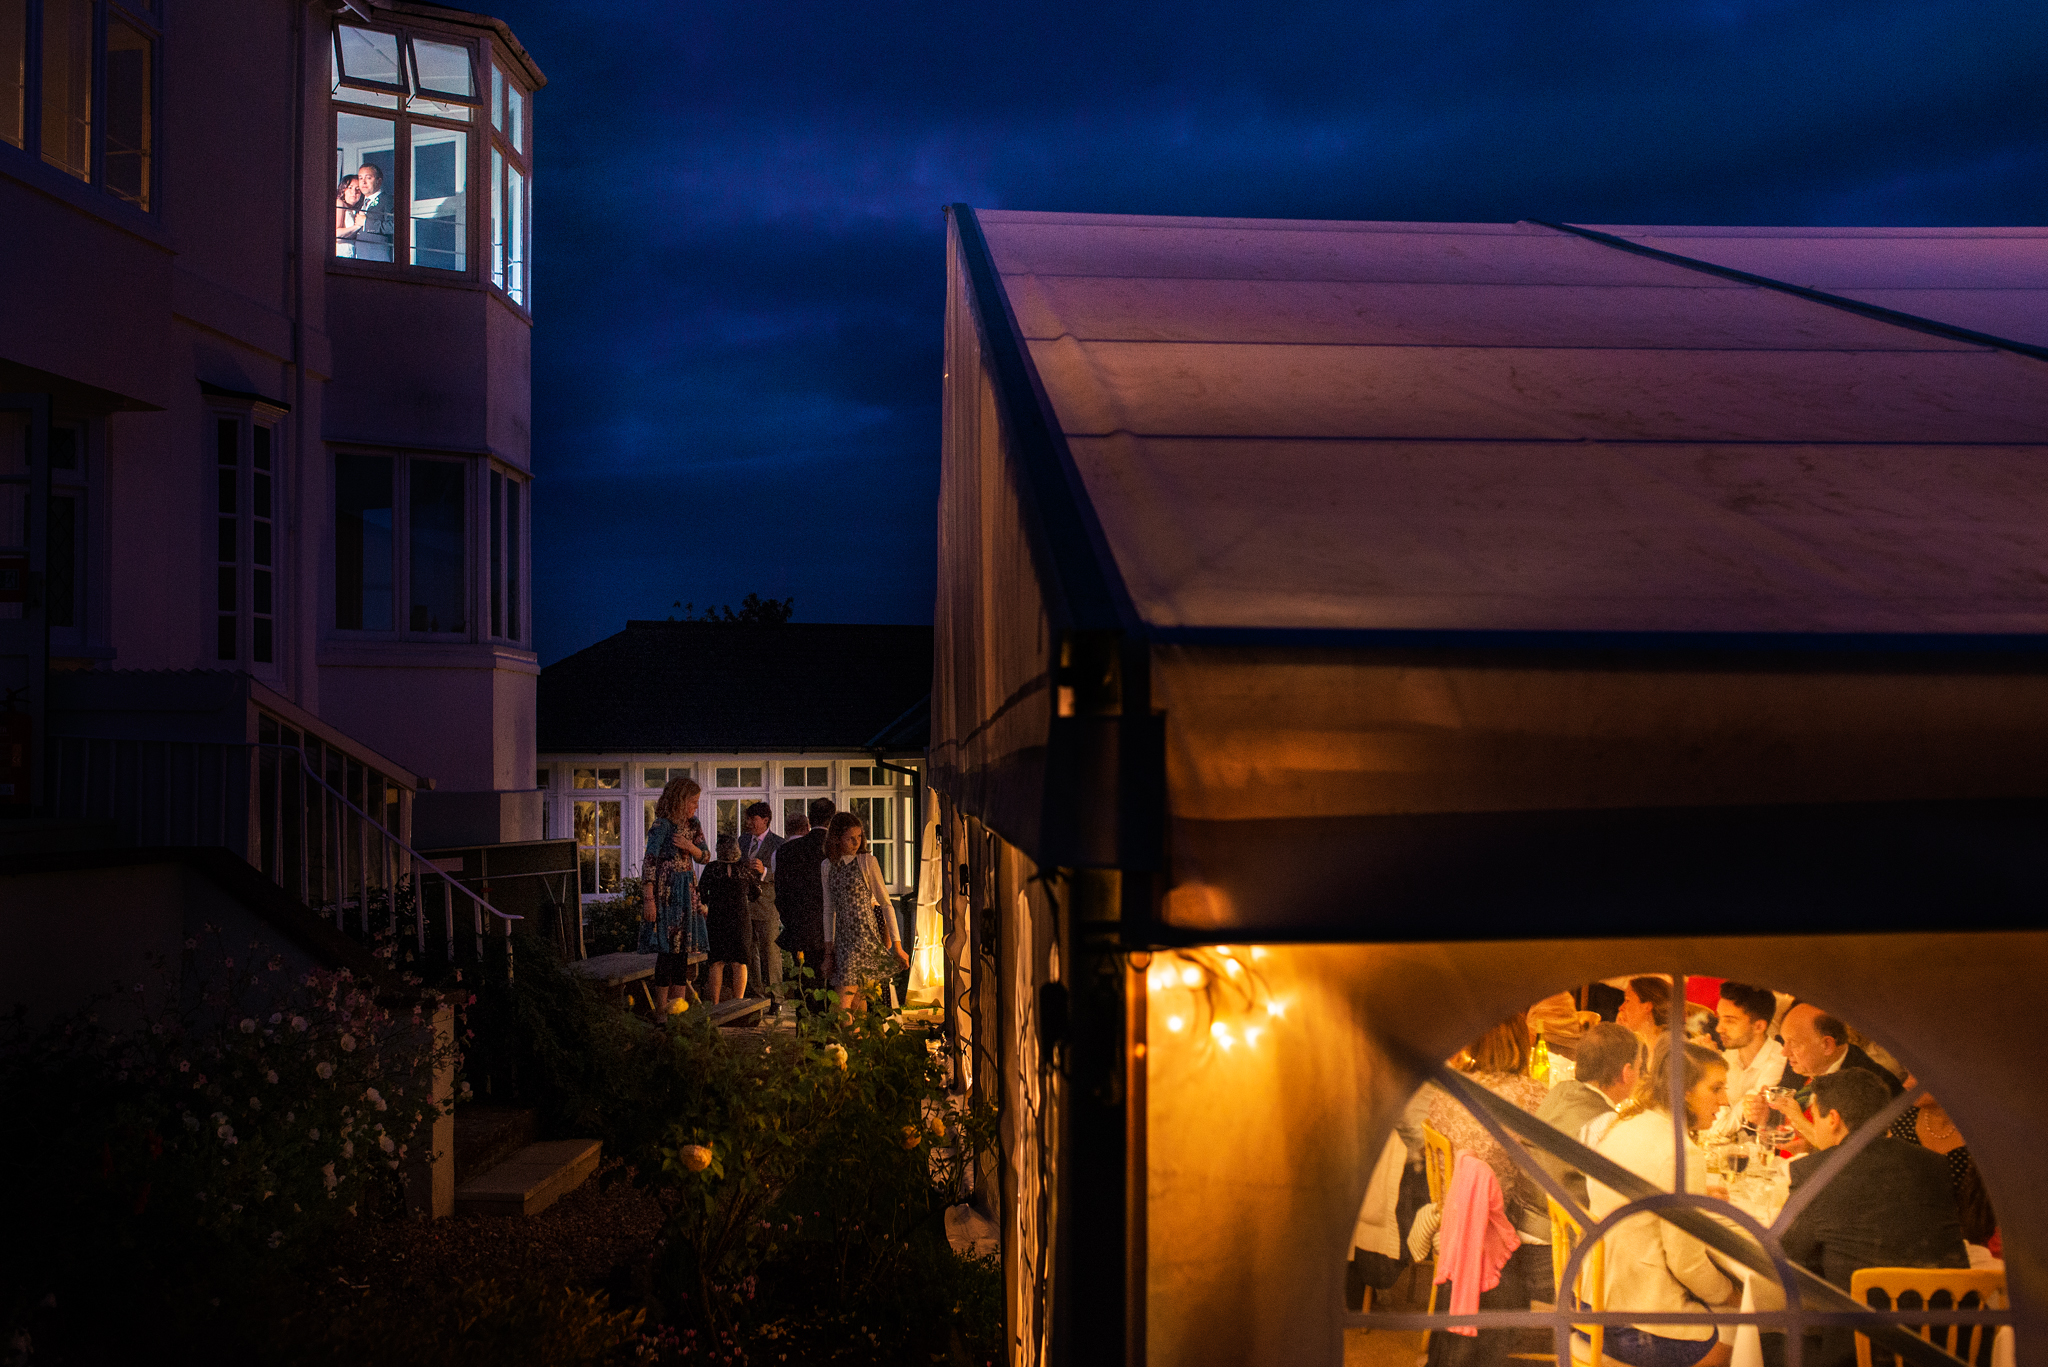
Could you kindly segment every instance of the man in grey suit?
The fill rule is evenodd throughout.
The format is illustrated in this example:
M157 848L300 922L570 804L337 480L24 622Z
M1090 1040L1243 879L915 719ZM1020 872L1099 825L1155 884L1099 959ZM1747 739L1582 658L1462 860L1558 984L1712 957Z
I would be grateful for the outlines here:
M1640 1042L1632 1030L1608 1021L1592 1028L1582 1036L1575 1055L1575 1079L1552 1087L1537 1112L1537 1118L1575 1139L1591 1121L1614 1113L1616 1107L1629 1096L1637 1081ZM1586 1178L1562 1160L1536 1150L1537 1159L1583 1206L1587 1200Z
M769 988L782 982L782 953L776 941L781 926L775 896L773 857L784 839L770 830L773 812L767 802L756 802L744 809L739 840L741 860L746 861L760 879L758 900L749 905L746 933L746 949L750 995L770 996Z

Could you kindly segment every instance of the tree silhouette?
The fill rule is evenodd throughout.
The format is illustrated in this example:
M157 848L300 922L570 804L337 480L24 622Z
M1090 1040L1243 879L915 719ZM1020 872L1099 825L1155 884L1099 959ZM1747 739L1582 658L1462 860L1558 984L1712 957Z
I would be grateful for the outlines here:
M751 591L742 602L737 611L729 604L718 607L707 606L699 615L693 602L672 602L672 609L681 609L680 619L672 612L668 620L739 624L779 625L788 622L794 615L794 596L779 601L772 598L764 599Z

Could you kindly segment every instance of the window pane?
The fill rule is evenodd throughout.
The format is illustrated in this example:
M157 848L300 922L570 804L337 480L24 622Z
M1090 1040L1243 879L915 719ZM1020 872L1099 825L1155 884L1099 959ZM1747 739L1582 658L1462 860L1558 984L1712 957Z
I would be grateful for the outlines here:
M716 834L738 836L740 799L718 799L716 803Z
M387 262L393 261L392 179L395 167L395 122L389 119L340 110L336 115L337 185L335 212L336 257Z
M48 465L53 470L75 470L79 468L79 455L83 445L81 433L78 428L52 424L48 430ZM4 8L6 0L0 0L0 8Z
M807 801L801 798L785 798L783 802L783 830L785 834L794 826L799 818L807 819Z
M621 803L617 801L597 802L597 843L601 846L617 846L621 841Z
M593 846L595 842L597 802L581 800L573 803L574 830L577 843L584 846Z
M252 620L252 660L257 663L274 663L273 620L269 617L257 617Z
M45 161L84 181L90 178L89 149L91 132L93 33L92 0L43 0L41 153Z
M516 168L507 166L507 242L506 289L513 299L523 307L527 306L527 285L524 267L526 236L526 211L523 174Z
M412 264L457 271L466 269L467 230L465 206L468 168L466 132L415 125L412 129Z
M27 30L27 0L0 0L0 139L18 147L24 146L25 125Z
M599 849L597 856L598 864L598 890L602 893L618 893L620 885L621 854L619 848Z
M596 857L594 850L582 849L579 853L579 889L582 894L595 894L597 890Z
M128 24L110 16L107 29L106 82L106 118L103 179L106 188L117 197L148 210L151 175L151 43Z
M453 462L415 459L409 463L410 570L409 575L409 629L414 632L457 633L467 630L465 607L465 553L464 466Z
M475 97L476 92L469 47L415 37L411 41L416 81L415 88L418 93L457 97L464 100Z
M578 768L574 770L573 786L578 789L615 789L620 787L622 769L608 768Z
M502 70L493 63L492 72L491 121L494 128L502 128L503 124L502 112L505 84Z
M345 25L337 27L336 53L342 76L349 80L369 82L402 90L405 86L399 63L398 36Z
M656 813L657 799L643 799L643 836L651 829L656 819Z
M48 625L52 627L75 627L77 532L77 499L70 497L52 496L49 500L49 512L46 547L47 563L45 598Z
M551 783L550 770L546 767L538 767L536 773L536 788L545 789L549 787Z
M219 660L233 660L237 658L237 619L232 616L221 616L217 622L217 632L216 655Z
M738 769L734 767L718 767L715 771L715 787L728 788L739 786Z
M490 202L491 276L493 283L501 289L506 288L503 189L503 155L494 147L491 152Z
M503 566L504 562L503 511L504 478L500 472L492 471L490 477L489 511L490 519L490 545L489 554L490 586L490 634L495 637L503 637Z
M508 480L506 521L507 553L506 589L507 597L507 637L514 642L522 640L522 590L523 556L522 484L516 480Z
M270 471L272 467L271 454L272 428L258 426L252 430L253 467L258 471ZM260 515L269 516L267 510L269 506L267 500L259 500L258 504Z
M821 766L807 767L807 786L816 787L823 787L829 785L829 768Z
M740 771L740 786L747 787L760 787L763 783L763 767L742 767Z
M236 610L236 602L237 572L234 566L221 566L217 572L217 609L223 612L232 612Z
M393 630L393 458L341 454L336 461L336 627L348 630L388 631Z
M802 767L792 767L786 766L783 770L783 785L789 787L798 787L804 785L804 771Z
M524 152L524 94L515 83L507 83L507 130L514 149Z

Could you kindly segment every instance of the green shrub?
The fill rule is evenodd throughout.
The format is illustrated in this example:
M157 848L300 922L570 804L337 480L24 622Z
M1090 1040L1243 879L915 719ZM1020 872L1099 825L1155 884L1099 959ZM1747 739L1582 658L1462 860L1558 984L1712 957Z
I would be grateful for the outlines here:
M585 953L592 956L617 952L630 952L636 949L642 921L642 907L640 885L638 879L626 879L621 882L620 895L615 899L583 904Z
M411 990L394 999L344 971L291 979L262 945L226 946L212 930L187 944L184 983L212 982L181 1009L179 989L134 983L129 1002L108 1002L34 1029L20 1013L0 1023L0 1089L14 1115L36 1121L0 1127L0 1170L36 1177L0 1184L0 1228L33 1234L0 1241L1 1310L16 1325L49 1296L67 1306L101 1299L112 1267L121 1269L121 1310L145 1316L161 1301L236 1281L255 1269L275 1269L318 1247L323 1233L369 1204L397 1206L403 1165L432 1136L434 1071L455 1062L453 1046L436 1045L430 1023L441 994Z

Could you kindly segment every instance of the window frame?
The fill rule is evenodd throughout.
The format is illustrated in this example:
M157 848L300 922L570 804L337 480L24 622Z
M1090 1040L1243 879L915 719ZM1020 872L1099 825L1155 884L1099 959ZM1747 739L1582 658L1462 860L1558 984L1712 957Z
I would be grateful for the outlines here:
M531 595L528 580L530 561L531 476L502 461L489 461L479 482L479 519L485 531L477 548L478 578L482 601L477 617L483 639L522 649L531 649Z
M227 563L219 558L219 528L224 515L212 495L204 521L202 562L211 567L207 596L213 606L207 612L203 640L208 667L240 668L259 678L274 681L284 674L292 599L288 549L291 499L285 443L287 409L261 400L226 401L214 396L202 405L203 429L201 447L205 473L203 486L211 494L218 489L220 424L231 422L237 427L235 581L235 655L231 658L218 652L220 622L229 614L219 606L218 574ZM255 434L259 428L268 431L270 496L268 517L270 550L268 565L256 565ZM255 659L256 620L267 617L271 632L271 660ZM270 574L270 612L256 613L254 585L258 573Z
M0 139L0 167L49 189L72 205L115 218L126 217L152 234L161 230L162 188L165 18L122 0L89 0L92 26L86 176L81 178L43 155L43 5L33 0L24 9L22 143ZM149 167L141 188L146 204L139 204L107 185L107 56L112 23L127 23L148 45L145 157Z
M402 642L447 643L492 641L488 633L488 543L480 497L487 508L489 480L478 475L494 465L486 458L462 453L368 448L352 444L330 446L326 472L325 581L329 589L321 608L327 639L342 642ZM344 627L339 624L340 549L335 522L339 513L340 462L349 457L387 459L392 462L392 626L388 629ZM413 587L413 543L412 467L420 461L456 465L463 470L464 490L459 502L463 514L462 601L467 618L460 631L417 631L410 628ZM530 585L522 584L521 609L530 631ZM530 562L522 542L522 573ZM522 514L531 498L522 498ZM528 642L504 642L526 648Z
M521 80L493 43L489 44L488 76L489 106L486 157L490 219L486 234L492 267L482 275L495 294L530 319L533 175L532 158L532 107L534 91ZM512 287L508 243L500 225L506 219L505 206L510 203L509 186L514 171L521 178L522 188L518 210L518 238L521 248L517 289ZM512 103L516 92L518 128L513 128Z
M340 151L339 118L348 112L389 121L393 124L392 168L386 180L386 202L392 218L391 261L338 255L338 239L329 242L328 269L447 285L489 283L481 262L489 233L478 207L489 208L478 189L486 184L490 138L486 132L489 77L496 45L472 35L419 24L364 22L349 13L336 18L330 29L328 88L328 145ZM464 265L457 270L416 263L413 227L413 163L415 156L414 126L464 133ZM414 37L468 50L474 94L464 98L418 87ZM390 35L398 41L398 81L393 83L346 76L340 33L345 28ZM473 112L467 121L411 107L420 102L461 106ZM339 95L341 90L354 90L392 100L390 104L350 101ZM337 185L341 167L331 166Z

